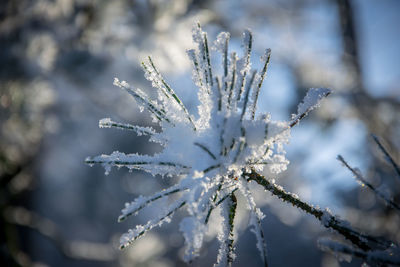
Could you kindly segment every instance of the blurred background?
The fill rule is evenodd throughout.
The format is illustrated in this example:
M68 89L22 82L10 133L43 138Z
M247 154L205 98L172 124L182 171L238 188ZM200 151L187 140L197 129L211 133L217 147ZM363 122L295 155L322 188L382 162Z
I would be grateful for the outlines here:
M151 209L122 223L116 221L125 203L140 195L148 195L174 183L174 179L154 177L139 171L114 170L107 177L100 166L88 167L83 162L86 157L114 151L152 153L160 149L157 145L149 144L147 138L119 130L98 128L98 120L105 117L140 125L152 125L149 114L140 112L130 97L111 84L115 76L151 93L151 85L144 80L140 64L146 55L152 55L157 65L192 113L196 113L196 90L191 80L191 70L185 51L192 47L191 28L199 20L212 41L220 31L231 31L231 49L240 49L242 31L251 28L254 35L253 64L259 66L259 57L268 46L272 49L271 63L259 102L259 110L271 112L272 119L288 120L309 87L329 87L334 93L315 111L292 131L292 141L286 147L291 164L286 172L280 175L278 182L310 203L329 208L361 230L400 242L400 217L367 190L359 186L348 171L335 158L340 153L354 167L359 167L370 182L400 202L400 181L370 136L371 132L380 137L385 147L398 163L400 152L400 2L396 0L254 0L250 1L228 0L205 1L193 0L122 0L108 1L78 0L2 0L0 6L0 266L187 266L183 261L183 239L178 229L180 213L168 225L155 229L124 251L118 251L119 235L152 216ZM278 200L258 187L254 187L257 203L266 215L263 223L269 254L269 266L361 266L362 260L345 258L341 263L333 256L318 249L317 238L332 235L313 218ZM246 228L248 220L244 212L238 216L237 259L233 266L262 266L253 234ZM211 226L201 257L190 266L210 266L215 262L218 246Z

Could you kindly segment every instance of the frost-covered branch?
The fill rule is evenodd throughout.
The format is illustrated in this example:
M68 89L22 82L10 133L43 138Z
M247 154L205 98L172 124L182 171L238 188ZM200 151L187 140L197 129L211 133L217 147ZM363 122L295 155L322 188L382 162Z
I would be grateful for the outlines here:
M171 119L166 116L166 114L165 110L158 106L158 104L151 100L150 99L143 91L138 88L134 89L125 81L120 82L118 78L115 78L113 84L123 89L133 96L140 108L144 109L145 108L151 112L158 121L162 121L171 122L170 120Z
M223 219L222 224L222 228L221 233L217 236L220 242L220 246L217 257L217 262L214 266L216 267L221 266L231 266L236 256L234 253L234 234L233 230L234 226L234 220L236 212L237 204L237 200L234 194L230 194L228 198L224 199L224 202L221 208L221 215Z
M319 239L318 244L322 250L333 252L334 254L339 253L347 254L353 256L360 258L371 264L378 265L376 266L381 266L384 264L388 264L398 266L400 266L400 249L393 244L389 249L385 250L379 250L365 251L351 247L351 246L347 245L327 239Z
M382 151L386 158L391 164L395 170L397 174L399 179L400 179L400 169L399 165L395 162L393 158L384 147L380 141L378 137L373 134L372 135L372 136L374 140L377 144L381 151Z
M184 207L189 216L183 219L179 225L185 240L185 262L192 262L199 254L212 212L218 207L221 212L222 222L222 230L218 236L220 244L216 266L230 266L235 259L234 248L234 221L237 211L236 193L244 196L246 207L250 212L249 225L257 240L256 246L259 251L265 266L267 266L267 250L265 237L261 225L264 215L257 207L248 184L249 180L255 180L282 199L288 201L320 219L326 226L345 234L362 248L367 246L362 236L350 231L340 220L324 211L309 206L270 183L256 173L248 174L249 169L260 172L266 169L275 174L285 170L288 164L283 147L289 141L291 128L295 125L312 110L319 105L320 101L330 93L329 89L319 88L310 90L299 107L298 114L288 121L274 121L268 113L256 114L257 100L270 63L271 49L266 49L262 59L263 67L259 71L251 70L250 56L253 45L253 37L250 30L246 30L243 35L244 52L240 58L236 52L228 52L230 34L221 32L214 43L214 47L222 56L222 74L213 73L207 35L197 23L192 32L193 40L197 47L187 52L193 66L193 78L199 102L198 116L190 114L176 92L166 81L156 67L150 56L147 61L142 63L146 78L156 90L157 99L152 99L138 88L133 88L126 82L115 79L114 84L128 92L136 101L141 111L148 110L160 127L161 131L157 132L151 128L115 122L110 119L103 119L98 123L101 128L115 128L133 131L140 135L150 135L150 141L161 143L162 151L153 155L126 154L116 151L109 155L102 155L87 158L85 162L90 165L100 164L105 168L106 174L114 167L124 167L146 171L154 175L178 176L178 181L174 186L148 196L139 196L123 208L119 221L123 221L131 215L135 215L144 208L152 205L157 206L160 213L143 225L136 226L121 237L121 249L125 247L154 227L170 221L170 217L180 208ZM178 200L170 201L174 194L178 194Z
M261 87L266 76L267 71L270 60L271 54L271 49L267 48L264 55L262 58L263 63L264 62L262 71L261 72L259 77L258 78L258 83L256 89L253 93L253 103L251 111L251 117L254 121L255 116L256 108L259 95L261 88Z
M354 176L354 177L362 186L366 186L367 187L371 190L378 196L382 199L383 199L386 204L391 207L397 210L398 211L400 211L400 206L393 201L392 199L382 192L376 188L364 178L360 171L360 170L352 168L344 159L341 155L338 155L337 159L348 169L351 171Z
M173 204L158 217L155 219L148 221L148 223L144 225L137 225L135 229L132 230L132 229L122 236L120 242L120 248L123 249L129 245L137 239L142 236L148 231L157 226L160 226L166 222L169 223L171 220L170 216L171 217L175 212L186 204L186 202L181 200L181 201L176 202Z
M217 197L218 199L218 194L220 190L220 189L216 191L216 195L215 193L213 200L213 204L211 205L210 206L205 219L205 224L207 224L210 216L213 210L217 207L234 193L238 190L237 189L236 187L232 192L233 193L227 194L218 201L216 203Z
M109 155L102 155L94 157L88 157L85 159L85 163L91 165L97 164L101 164L105 169L107 174L111 169L111 167L115 166L119 168L122 167L126 167L131 170L132 169L137 169L146 171L150 173L156 173L164 175L175 173L173 174L189 173L190 167L180 163L165 160L161 157L152 157L147 155L131 154L127 154L116 151Z
M331 214L329 210L324 211L305 202L299 199L296 195L286 192L281 186L277 185L272 181L270 181L261 175L255 172L252 172L245 175L250 179L248 180L253 180L263 187L263 188L271 193L285 202L287 202L313 216L317 219L327 228L333 229L343 236L355 245L361 249L366 251L371 250L371 246L369 245L367 241L371 241L377 244L384 245L381 241L377 239L360 233L350 227L349 223L342 220Z
M320 101L325 97L329 96L331 94L331 90L326 88L311 88L307 93L307 94L303 100L302 103L299 104L298 108L297 115L293 116L293 117L290 123L290 127L293 127L301 121L304 117L308 115L308 113L314 109L319 106Z
M199 147L207 153L211 158L215 160L217 159L215 155L204 145L201 144L197 142L194 142L194 146L195 145Z
M142 65L144 69L146 74L145 76L148 81L152 82L153 87L160 90L167 98L168 99L172 98L179 106L188 120L192 125L195 131L196 127L193 121L186 108L182 102L174 91L167 83L158 70L155 66L155 65L151 57L149 55L148 60L149 63L142 62Z
M119 216L118 221L119 222L121 222L131 215L136 214L142 209L149 206L151 203L155 201L176 193L186 190L186 188L182 188L180 184L176 185L156 193L150 197L145 197L141 196L135 199L133 202L125 204L125 208L122 211L122 215Z
M136 132L138 136L145 135L153 135L156 133L154 129L150 127L142 127L125 123L121 123L113 121L109 118L104 118L99 121L99 127L102 128L115 128L123 130L128 130Z
M257 211L251 210L250 225L254 226L252 227L254 228L250 230L255 234L257 242L257 244L256 245L261 255L262 260L264 264L264 267L268 267L267 252L267 247L264 234L261 223L261 221L263 218L263 216L260 216L260 211L256 210Z

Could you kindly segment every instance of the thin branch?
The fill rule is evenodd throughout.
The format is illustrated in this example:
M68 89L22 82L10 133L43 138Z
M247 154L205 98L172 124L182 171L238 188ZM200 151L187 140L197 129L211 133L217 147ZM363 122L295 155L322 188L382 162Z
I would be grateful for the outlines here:
M195 71L194 74L195 82L197 81L200 83L198 84L201 88L203 85L203 83L202 78L200 73L199 64L197 60L197 56L195 50L193 49L189 49L191 50L187 50L187 55L188 55L190 60L192 61L194 70Z
M192 125L195 131L196 131L196 127L191 117L183 103L179 98L173 89L169 86L156 67L151 57L149 56L148 55L148 59L151 66L155 72L158 76L158 78L161 82L165 89L167 92L164 92L167 96L168 97L167 93L169 93L178 104L181 108L182 110L185 114L187 118ZM145 71L150 72L147 68L145 64L143 64Z
M333 229L343 236L351 242L356 246L365 251L371 250L371 246L369 245L367 241L370 241L382 246L389 245L385 242L383 242L373 237L362 234L349 227L349 223L346 222L332 215L327 211L323 211L318 208L311 205L307 203L302 201L292 194L287 192L281 187L273 183L268 180L263 176L253 171L253 172L244 175L250 180L254 180L266 190L270 191L271 193L285 202L291 203L294 206L313 216L320 221L327 228Z
M375 250L368 252L363 251L349 246L344 244L335 242L330 240L327 240L319 240L319 246L324 250L329 250L333 252L338 252L354 256L362 259L367 262L377 264L377 266L382 266L382 264L388 264L398 266L400 266L400 258L397 257L391 254L387 251L377 251Z
M140 104L145 106L159 121L165 120L166 122L171 123L170 119L166 116L166 114L164 110L158 108L154 102L150 100L146 94L142 92L138 89L134 90L129 84L123 81L121 83L116 77L114 80L114 85L118 86L126 91L136 99Z
M241 77L240 84L240 86L238 83L238 90L237 99L235 100L239 101L244 90L245 80L246 80L247 72L246 70L250 63L250 58L252 47L252 35L251 31L247 29L244 33L244 36L243 43L245 47L245 63L244 72L242 73L240 72L238 76L239 77Z
M157 200L175 193L177 193L188 189L184 188L178 188L175 186L162 191L158 192L151 197L146 200L135 208L125 213L124 210L129 208L129 206L127 207L123 210L124 214L120 215L118 218L118 222L120 222L124 221L128 217L136 213L147 206L151 203Z
M144 225L140 228L144 228L140 232L136 233L128 240L122 244L120 245L120 249L123 249L130 245L136 240L154 227L161 224L163 222L168 218L173 215L176 211L185 205L186 203L187 202L183 201L182 202L171 210L170 210L164 215L156 220L150 221L145 225Z
M244 138L246 134L245 128L243 127L241 127L241 137L242 137L240 141L240 143L237 150L235 157L233 161L233 163L236 163L238 159L240 154L247 146L247 142L245 141L246 139Z
M231 103L233 95L235 85L236 81L236 77L237 61L237 57L235 52L234 51L231 55L231 61L232 69L231 74L232 72L232 77L229 90L228 101L227 100L228 109L231 109Z
M252 216L256 216L257 223L257 227L259 231L259 236L261 240L260 241L260 245L262 246L260 249L261 256L264 263L264 267L268 267L267 252L267 246L265 240L264 233L262 229L261 221L260 219L254 211L251 211L255 214ZM253 230L256 231L257 231L257 229Z
M218 202L216 202L217 196L218 198L218 193L220 189L221 188L219 188L214 196L213 203L216 203L212 206L210 206L210 210L209 208L205 221L205 224L207 224L209 220L209 218L213 210L217 207L232 194L238 190L236 187L231 193L230 193L221 198Z
M205 151L209 156L215 160L217 159L216 157L206 146L201 144L197 142L196 142L193 144L199 147Z
M313 110L317 106L319 101L324 97L328 97L331 93L331 90L329 89L319 88L321 91L322 89L324 90L320 96L320 99L315 104L310 106L304 111L293 118L289 125L290 127L291 128L298 124L304 117L308 115L309 112ZM308 94L308 92L306 96L307 98ZM312 90L311 88L310 90Z
M220 167L222 165L219 164L214 165L210 166L204 170L203 169L203 173L206 173L212 170Z
M117 166L119 165L122 166L131 166L150 165L170 166L176 167L180 167L185 169L189 169L190 167L177 163L160 161L161 162L142 161L138 161L132 162L128 161L112 160L94 160L90 158L89 158L85 160L86 165L87 164L109 164Z
M228 252L227 250L227 258L228 266L231 266L234 259L234 231L233 233L234 225L234 219L236 212L237 204L237 200L233 192L230 195L230 202L228 206L229 208L229 220L228 224L229 228L229 235L226 240Z
M254 70L251 75L250 81L249 81L247 85L246 90L243 106L241 115L241 119L240 120L242 121L247 110L247 108L249 97L250 92L253 85L254 80L256 73L256 71Z
M225 39L225 42L223 52L223 59L224 77L224 90L226 91L228 87L228 83L227 79L228 73L228 53L229 37Z
M221 111L222 109L222 93L221 89L222 90L221 86L220 77L216 77L215 80L218 91L218 111Z
M209 48L208 44L207 35L205 32L203 35L204 41L204 45L206 57L207 61L208 69L209 78L211 87L213 86L213 81L212 70L210 58L209 52Z
M400 169L399 165L395 162L393 158L383 146L381 142L379 140L377 136L373 134L371 134L371 135L378 146L384 154L387 160L391 163L397 174L400 179Z
M133 125L126 123L121 123L113 121L109 118L104 118L99 121L99 127L102 128L115 128L125 130L130 130L135 132L139 135L152 135L157 133L150 127L142 127Z
M376 195L383 199L386 203L386 204L390 206L398 211L400 211L400 206L394 202L379 190L377 189L371 184L367 181L366 180L358 170L352 168L344 159L341 155L338 155L337 159L348 169L352 172L356 180L357 180L363 185L364 185L374 192Z
M199 33L200 40L197 41L200 49L201 55L202 63L207 64L208 68L204 67L203 69L204 71L205 83L207 87L208 90L208 86L213 84L212 76L211 71L211 64L209 54L208 44L207 39L207 35L202 30L200 23L197 23L197 26ZM210 93L209 91L207 92Z
M259 82L254 93L255 94L253 102L251 118L252 118L253 121L255 117L256 108L260 90L261 90L261 87L266 76L266 74L270 60L271 54L271 49L268 48L265 53L265 62L262 70L261 73Z

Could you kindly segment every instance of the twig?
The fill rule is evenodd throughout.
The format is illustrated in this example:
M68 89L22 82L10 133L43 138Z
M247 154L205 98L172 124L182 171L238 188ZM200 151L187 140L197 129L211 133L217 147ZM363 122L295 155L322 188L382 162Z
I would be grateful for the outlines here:
M385 155L387 160L391 163L397 174L400 179L400 168L399 166L390 155L386 149L383 146L376 135L372 134L371 135L378 146L384 154Z
M341 155L338 155L337 159L348 169L352 172L356 180L357 180L363 185L364 185L374 192L376 195L383 199L386 203L386 204L399 211L400 211L400 206L394 202L380 191L377 189L364 178L358 170L352 168L344 159Z
M370 263L379 264L376 266L382 266L382 264L389 264L393 265L400 266L400 259L392 255L387 251L375 251L367 252L359 250L344 244L335 242L331 240L327 240L319 240L319 246L324 250L329 250L334 252L338 252L355 256L364 260Z
M234 228L234 220L236 212L237 205L237 201L236 197L233 192L230 194L229 209L229 224L228 222L229 228L229 236L228 236L226 241L227 243L227 247L228 251L227 252L227 256L228 266L231 266L233 261L234 261L234 234L233 230Z
M199 147L205 151L209 156L215 160L216 160L216 156L204 145L201 144L197 142L196 142L193 144Z
M254 180L266 190L270 191L271 193L285 202L287 202L313 216L320 221L327 228L333 229L343 236L356 246L365 251L370 251L371 247L367 241L373 242L383 247L389 244L382 242L373 237L362 234L349 227L349 223L339 219L335 216L331 215L329 211L323 211L307 203L302 201L292 194L287 192L281 187L273 183L268 180L263 176L253 171L253 172L245 174L250 180Z

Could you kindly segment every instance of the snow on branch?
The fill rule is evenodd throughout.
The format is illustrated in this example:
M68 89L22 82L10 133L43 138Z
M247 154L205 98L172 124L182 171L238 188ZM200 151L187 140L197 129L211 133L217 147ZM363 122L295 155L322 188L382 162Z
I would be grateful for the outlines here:
M284 147L289 141L291 128L319 104L320 100L330 94L330 89L310 89L298 110L298 115L286 121L274 121L268 113L257 114L257 102L271 57L271 49L266 49L262 59L262 70L251 70L251 54L253 46L253 36L250 30L245 30L243 34L243 44L244 50L240 57L236 52L228 50L230 36L228 32L219 34L213 46L222 57L222 74L214 73L211 61L212 57L207 35L198 23L193 28L192 35L196 48L186 51L193 65L193 92L197 93L199 104L197 108L198 114L190 114L178 94L160 73L151 57L142 63L146 78L157 92L157 98L153 99L140 89L131 87L128 83L115 78L114 85L123 89L133 97L141 111L146 110L150 112L154 121L159 124L161 131L156 133L153 128L115 122L107 118L99 121L100 128L115 128L132 131L139 135L150 135L150 141L161 143L161 152L154 155L127 154L116 151L109 155L101 155L87 158L85 162L90 165L99 164L105 168L106 175L113 167L143 170L154 175L178 176L178 181L175 185L149 196L141 196L126 204L119 219L120 222L150 206L162 211L145 224L136 226L121 237L121 248L124 248L153 228L169 221L178 209L182 208L190 215L181 221L180 225L185 241L185 261L192 262L199 254L205 233L210 224L209 218L215 210L219 210L222 221L222 231L218 237L220 244L216 266L230 266L234 260L235 230L234 218L237 212L236 194L243 195L250 213L249 225L256 236L258 249L266 267L267 257L266 244L261 222L264 216L257 207L247 183L254 180L285 201L293 201L294 205L312 214L324 223L325 227L330 227L347 236L360 246L367 246L362 236L353 232L337 218L318 209L309 206L278 188L254 172L249 174L251 170L261 172L265 170L275 174L286 170L288 163Z
M130 130L136 132L138 136L145 135L152 135L156 133L154 129L150 127L142 127L125 123L121 123L113 121L109 118L104 118L99 121L99 127L102 128L115 128L123 130Z
M269 180L255 172L252 172L245 175L250 181L253 180L263 187L263 188L282 200L282 201L287 202L309 214L313 216L321 222L323 226L330 229L335 230L351 242L356 246L363 250L370 250L371 248L367 241L373 241L376 243L380 243L377 239L368 236L358 232L349 226L351 225L346 222L331 214L331 213L328 209L324 211L305 202L299 199L298 196L291 193L286 192L282 187Z
M310 88L303 100L298 106L297 115L293 116L290 126L292 127L295 125L311 111L320 105L320 101L325 97L326 97L331 94L331 90L326 88Z

